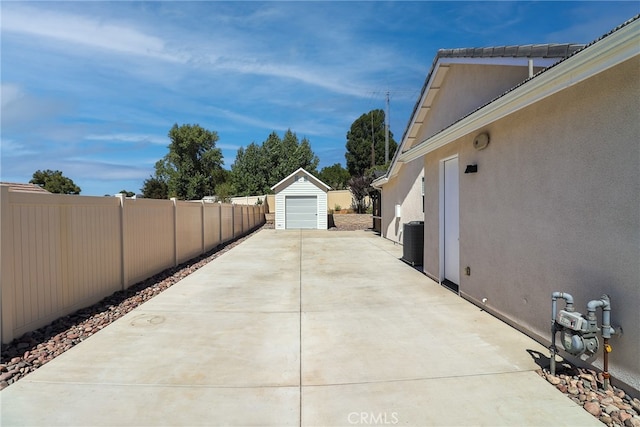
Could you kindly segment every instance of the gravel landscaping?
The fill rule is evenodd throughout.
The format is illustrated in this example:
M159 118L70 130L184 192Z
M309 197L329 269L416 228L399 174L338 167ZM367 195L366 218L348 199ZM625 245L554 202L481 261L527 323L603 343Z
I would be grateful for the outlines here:
M563 362L563 368L556 370L556 375L552 375L547 369L536 371L551 384L573 401L580 405L588 412L603 423L609 426L640 427L640 400L629 395L623 390L611 385L608 390L604 390L603 374L593 370L575 367Z
M58 319L46 326L27 333L8 344L2 344L0 364L0 390L14 383L89 337L132 310L237 245L261 229L274 229L273 223L266 223L262 227L243 237L221 246L204 255L191 260L176 267L168 269L160 273L132 286L124 291L119 291L90 306ZM346 231L365 230L371 227L371 215L345 214L337 216L336 227L331 230Z
M0 364L0 390L14 383L107 326L111 323L171 286L242 242L261 229L270 227L265 225L245 236L228 242L201 256L173 268L168 269L160 273L132 286L124 291L119 291L90 306L58 319L45 327L29 332L7 344L2 344Z
M111 323L234 247L262 229L273 229L273 223L267 223L246 236L227 243L199 257L173 268L168 269L123 291L117 292L93 305L58 319L46 326L26 334L8 344L2 344L0 366L0 390L14 383L102 329ZM557 375L551 375L547 369L541 369L536 372L559 391L578 404L604 424L611 427L640 427L640 399L634 398L618 387L610 386L608 390L604 391L602 374L590 369L577 368L565 362L559 365ZM371 230L372 220L369 214L342 214L334 216L336 227L330 230L346 231Z

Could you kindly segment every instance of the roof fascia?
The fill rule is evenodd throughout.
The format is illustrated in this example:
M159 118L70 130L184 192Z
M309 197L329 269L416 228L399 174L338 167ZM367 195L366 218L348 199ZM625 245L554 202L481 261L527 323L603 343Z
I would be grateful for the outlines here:
M323 187L327 189L327 191L331 189L331 187L321 181L303 168L299 168L289 175L270 188L275 192L275 190L293 176L300 173L304 173L306 175L319 187Z
M530 60L532 60L534 67L548 67L564 59L560 57L551 58L541 57L442 57L437 62L443 65L452 64L486 65L526 66L528 66Z
M527 57L442 57L437 59L430 73L429 78L425 85L425 89L418 105L422 106L429 95L429 92L441 66L447 66L451 64L484 65L519 66L528 66L530 60L533 60L534 67L549 67L563 59L561 58ZM415 109L410 121L409 125L397 150L387 174L373 181L372 185L377 188L381 188L384 185L389 182L389 179L394 177L398 174L400 167L399 157L403 147L407 144L409 131L414 125L419 113L420 107Z
M640 32L640 20L635 21L561 62L483 107L437 134L421 142L397 157L399 162L409 162L425 155L463 136L524 108L532 104L594 76L632 57L640 54L640 46L638 42L638 36Z

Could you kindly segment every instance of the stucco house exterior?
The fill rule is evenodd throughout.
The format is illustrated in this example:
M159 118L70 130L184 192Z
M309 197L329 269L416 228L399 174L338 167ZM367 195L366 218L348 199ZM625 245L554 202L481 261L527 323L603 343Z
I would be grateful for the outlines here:
M327 229L327 193L330 187L301 167L272 187L275 194L275 229Z
M422 221L424 216L423 193L424 166L422 161L400 161L398 155L438 132L547 67L551 66L584 46L579 44L544 44L540 45L510 46L462 49L442 49L438 51L406 129L387 173L373 182L373 186L381 191L381 234L388 239L402 243L403 224L413 221Z
M611 322L621 326L625 334L612 337L609 367L613 380L640 391L640 21L637 16L587 46L547 45L548 51L567 48L551 62L558 62L541 70L528 78L526 66L482 65L454 61L457 51L439 51L390 171L375 183L382 191L382 236L401 241L395 222L424 220L424 273L440 283L452 282L458 294L542 342L550 343L551 294L555 291L567 292L575 297L576 310L584 314L587 303L605 294L611 297ZM601 352L585 361L567 357L573 362L602 368ZM478 62L503 60L494 54L481 54ZM393 217L396 203L402 205L400 221ZM424 202L421 196L424 177Z

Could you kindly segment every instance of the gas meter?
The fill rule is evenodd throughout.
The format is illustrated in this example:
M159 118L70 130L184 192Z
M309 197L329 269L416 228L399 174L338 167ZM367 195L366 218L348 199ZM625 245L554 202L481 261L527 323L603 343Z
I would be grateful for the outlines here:
M604 369L603 375L605 391L609 386L608 355L612 350L608 340L615 334L622 333L621 327L617 332L611 325L611 305L609 296L605 294L599 299L589 301L587 305L587 315L585 316L575 311L573 297L565 292L552 292L551 346L549 347L551 355L550 362L550 371L552 375L556 375L556 333L560 332L562 345L567 352L584 360L595 354L599 347L597 334L600 330L597 324L596 309L602 307L602 327L601 331L604 347L603 361ZM563 299L566 303L564 310L557 311L557 299Z
M572 355L579 356L584 360L596 353L599 347L599 342L596 334L599 330L596 320L591 321L579 313L560 309L555 320L556 326L556 330L561 332L561 342L565 350Z

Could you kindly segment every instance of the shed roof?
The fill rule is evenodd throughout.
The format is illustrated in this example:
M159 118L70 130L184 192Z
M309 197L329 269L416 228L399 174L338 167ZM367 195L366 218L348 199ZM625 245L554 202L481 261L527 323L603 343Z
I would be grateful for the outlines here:
M311 182L322 190L327 191L332 188L326 184L304 169L300 168L295 171L270 188L275 192L279 192L283 188L287 186L286 184L288 180L295 176L295 175L304 174L308 177L310 182Z

